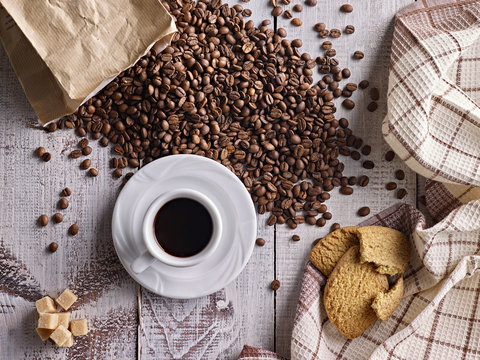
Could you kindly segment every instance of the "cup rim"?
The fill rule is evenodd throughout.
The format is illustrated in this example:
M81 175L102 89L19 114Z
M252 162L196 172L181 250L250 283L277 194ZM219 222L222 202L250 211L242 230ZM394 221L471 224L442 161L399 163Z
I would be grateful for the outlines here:
M142 226L143 240L148 252L155 258L161 262L171 266L184 267L196 265L201 262L213 253L218 246L222 233L222 224L219 212L213 201L199 191L188 188L182 188L165 192L157 197L150 205L144 217ZM167 253L156 240L153 226L156 215L163 205L176 198L188 198L196 201L203 205L207 210L212 219L213 227L212 237L206 247L196 254L188 257L178 257Z

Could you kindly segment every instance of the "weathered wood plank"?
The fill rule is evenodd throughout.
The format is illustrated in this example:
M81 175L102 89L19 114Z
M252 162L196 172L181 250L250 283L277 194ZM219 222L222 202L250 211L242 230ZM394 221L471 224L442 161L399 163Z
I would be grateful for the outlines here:
M364 79L370 80L370 87L379 87L381 95L378 110L373 113L367 112L366 107L370 100L368 91L356 91L352 97L356 104L355 110L347 111L340 105L341 97L337 103L337 118L344 117L348 119L355 134L362 137L373 149L372 154L366 158L375 161L376 167L372 170L362 169L360 162L342 157L346 168L343 174L347 176L367 174L370 178L370 182L367 188L355 187L355 193L350 196L341 195L336 188L331 193L331 199L326 203L334 218L323 228L302 225L293 231L284 226L277 226L277 276L282 285L277 295L276 320L276 336L277 350L281 356L289 356L290 348L290 339L304 264L307 260L313 240L328 233L332 223L337 222L344 226L358 224L362 219L355 214L359 207L366 205L370 207L373 214L399 201L395 197L395 192L385 191L385 184L390 181L394 181L394 171L399 168L406 170L406 179L398 184L408 189L408 196L402 200L415 205L415 174L409 170L397 159L390 163L384 161L383 156L387 149L381 134L381 122L386 113L386 94L388 74L389 52L394 14L412 0L376 1L349 0L354 8L353 14L340 13L339 7L345 2L321 2L314 8L304 6L303 13L293 13L303 20L303 27L295 27L282 17L277 20L278 27L283 27L287 30L289 39L300 38L303 42L302 50L315 57L323 53L320 47L323 41L327 40L333 43L341 67L348 67L352 73L351 78L341 83L353 82L357 83ZM343 34L339 39L320 39L312 28L316 22L324 22L328 29L337 28L343 31L346 25L354 25L356 30L352 35ZM352 60L352 54L356 49L365 52L365 58L361 60ZM292 234L299 234L302 240L297 243L291 240ZM296 1L284 8L291 8Z
M139 358L144 359L156 358L161 359L233 359L237 358L244 343L273 350L274 336L274 302L273 293L269 288L269 284L274 278L274 228L265 226L266 216L258 216L258 236L264 237L267 242L263 248L255 247L253 255L245 269L237 279L223 290L209 296L193 300L182 300L166 299L141 289L141 315L139 337ZM253 1L247 4L241 3L244 7L252 9L253 14L251 18L257 25L266 18L272 19L267 2ZM232 5L240 3L232 0L226 2Z
M2 49L0 53L0 80L2 84L0 103L0 173L2 177L0 231L0 306L1 310L0 343L2 357L12 359L30 359L133 358L136 352L137 310L135 284L123 269L116 256L111 239L111 215L118 187L110 175L107 164L109 156L108 150L92 145L94 150L90 157L94 166L101 170L98 178L89 178L78 166L81 159L73 160L68 158L69 152L79 139L70 131L61 131L51 134L36 129L36 117L27 101ZM90 334L78 340L77 345L69 350L56 348L51 344L42 344L35 332L36 320L34 301L47 294L57 296L65 287L69 287L79 296L79 300L73 307L73 317L87 317L92 329ZM41 229L35 222L42 212L49 216L58 211L65 214L63 224L54 224L51 220L47 227ZM74 193L69 197L70 207L63 211L59 211L56 207L60 191L68 185ZM35 157L33 152L40 144L52 153L52 160L46 164ZM67 235L67 229L75 221L80 227L80 232L74 237ZM45 249L52 240L59 244L58 252L51 254Z

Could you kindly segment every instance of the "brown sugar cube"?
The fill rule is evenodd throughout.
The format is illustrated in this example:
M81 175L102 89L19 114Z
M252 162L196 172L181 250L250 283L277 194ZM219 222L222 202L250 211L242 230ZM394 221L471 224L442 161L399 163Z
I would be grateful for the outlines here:
M76 320L72 320L70 323L70 329L73 335L76 336L86 335L88 332L87 320L85 319L80 319Z
M68 310L73 303L77 300L77 296L67 288L56 300L57 304L61 306L64 310Z
M58 325L58 316L57 314L47 313L40 313L39 315L38 324L38 328L45 329L56 329Z
M71 347L73 344L73 336L71 333L69 337L67 340L64 344L61 345L61 347Z
M68 329L70 320L70 317L71 313L69 312L65 312L63 313L57 313L58 317L58 325L62 325L66 328Z
M61 346L67 342L72 334L69 330L62 325L59 325L55 330L50 336L51 339L55 342L57 346Z
M50 336L53 332L55 330L47 329L37 328L36 331L37 333L40 337L42 341L46 341Z
M48 296L46 296L36 301L35 303L38 313L55 313L56 311L56 307L54 302L53 299Z

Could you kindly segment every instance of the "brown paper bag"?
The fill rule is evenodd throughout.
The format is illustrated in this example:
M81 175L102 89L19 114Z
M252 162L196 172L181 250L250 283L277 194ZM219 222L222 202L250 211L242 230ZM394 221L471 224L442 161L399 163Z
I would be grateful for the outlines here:
M166 46L176 29L173 19L158 0L0 0L0 38L24 90L37 115L43 124L73 112L85 101L96 93L122 71L132 65L158 41L156 48Z

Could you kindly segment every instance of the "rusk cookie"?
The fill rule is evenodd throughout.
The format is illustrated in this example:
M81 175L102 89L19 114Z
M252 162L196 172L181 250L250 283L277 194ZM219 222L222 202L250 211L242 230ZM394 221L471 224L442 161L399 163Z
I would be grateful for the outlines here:
M404 272L408 264L410 256L410 246L407 237L399 231L393 229L377 226L366 226L364 227L358 227L356 232L359 240L361 257L361 262L371 262L375 264L379 273L391 275L399 274Z
M377 315L382 321L386 321L392 314L399 304L403 296L404 292L404 284L403 277L400 276L394 285L390 290L386 292L382 292L378 293L371 306Z
M338 262L328 278L324 291L324 303L327 314L333 325L347 338L352 339L359 336L374 323L377 317L371 306L373 301L380 292L388 291L388 283L387 276L377 272L374 265L370 263L362 263L360 259L360 246L356 246L350 247Z
M359 244L356 231L359 227L357 226L352 226L339 229L332 232L320 240L310 253L310 260L314 266L322 272L325 276L329 276L332 272L336 264L349 248Z

